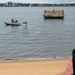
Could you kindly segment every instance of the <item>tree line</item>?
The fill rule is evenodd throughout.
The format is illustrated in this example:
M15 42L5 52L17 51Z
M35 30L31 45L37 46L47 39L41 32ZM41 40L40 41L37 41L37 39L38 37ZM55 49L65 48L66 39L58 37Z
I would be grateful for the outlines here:
M30 7L28 6L35 7L43 7L56 6L75 6L75 3L73 3L69 4L71 3L64 4L66 3L62 4L44 4L32 3L33 4L29 3L14 3L14 8L15 6L18 7ZM0 7L6 7L6 4L4 3L0 3Z

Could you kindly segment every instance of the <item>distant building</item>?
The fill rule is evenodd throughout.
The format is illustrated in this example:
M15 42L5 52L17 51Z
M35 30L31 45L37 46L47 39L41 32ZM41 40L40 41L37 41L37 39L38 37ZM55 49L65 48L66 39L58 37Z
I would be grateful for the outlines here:
M15 3L13 2L8 2L7 1L6 6L15 6Z

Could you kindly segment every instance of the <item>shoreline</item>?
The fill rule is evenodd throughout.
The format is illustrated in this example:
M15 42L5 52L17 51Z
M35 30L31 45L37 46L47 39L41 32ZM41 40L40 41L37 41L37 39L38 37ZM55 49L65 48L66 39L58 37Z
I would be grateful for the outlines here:
M41 61L54 60L63 60L64 59L65 60L70 58L68 57L52 57L48 58L35 58L23 59L0 59L0 62L13 62L18 61L16 62L23 61Z

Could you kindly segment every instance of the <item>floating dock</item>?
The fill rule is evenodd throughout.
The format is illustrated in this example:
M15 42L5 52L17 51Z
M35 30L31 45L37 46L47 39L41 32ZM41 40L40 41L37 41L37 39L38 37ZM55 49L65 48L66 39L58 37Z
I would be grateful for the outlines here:
M64 17L64 10L56 10L52 9L54 10L44 10L44 16L43 14L44 18L45 19L63 19Z

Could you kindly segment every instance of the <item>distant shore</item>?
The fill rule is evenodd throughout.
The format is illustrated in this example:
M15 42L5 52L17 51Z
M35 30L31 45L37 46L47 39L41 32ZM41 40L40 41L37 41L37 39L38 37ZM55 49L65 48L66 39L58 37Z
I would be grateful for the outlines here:
M46 3L12 3L12 1L10 5L7 5L7 3L0 3L0 7L43 7L56 6L75 6L75 3L60 3L52 4L48 3L50 4Z

